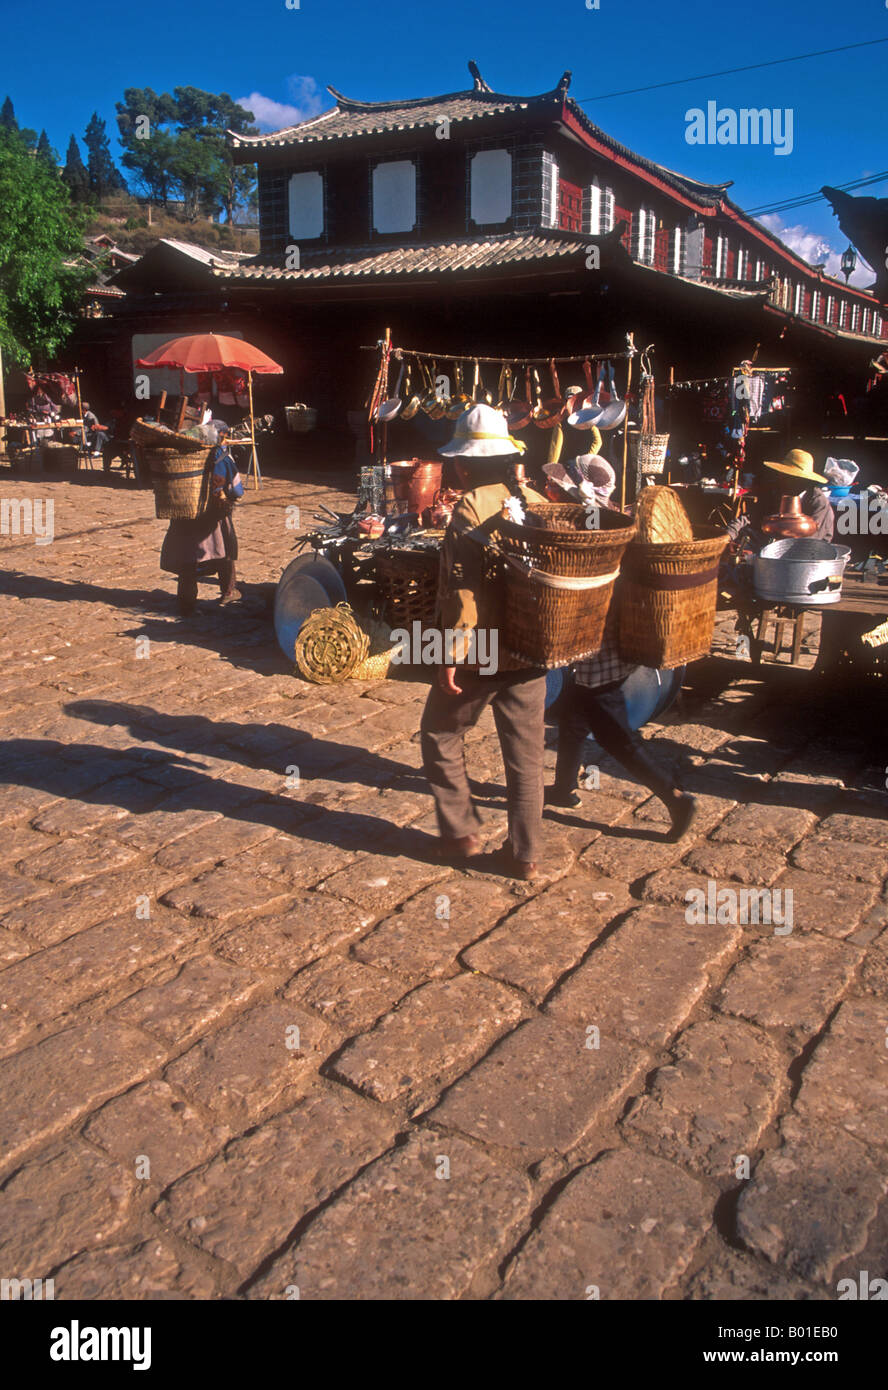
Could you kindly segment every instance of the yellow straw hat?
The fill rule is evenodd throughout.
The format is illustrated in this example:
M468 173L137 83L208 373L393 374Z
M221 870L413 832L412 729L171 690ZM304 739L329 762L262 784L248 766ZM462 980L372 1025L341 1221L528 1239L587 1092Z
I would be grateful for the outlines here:
M787 453L782 462L765 462L766 467L797 478L823 483L828 481L825 477L815 472L813 455L801 449L793 449Z

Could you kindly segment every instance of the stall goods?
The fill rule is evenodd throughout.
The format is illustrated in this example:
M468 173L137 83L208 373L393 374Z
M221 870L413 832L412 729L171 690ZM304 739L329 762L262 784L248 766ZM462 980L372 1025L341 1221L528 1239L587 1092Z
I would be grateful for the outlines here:
M655 385L648 349L641 357L641 398L642 408L641 429L639 435L630 435L633 458L641 474L659 474L664 470L669 441L669 434L658 434L656 427L655 402Z
M770 542L753 560L753 583L759 597L771 602L807 606L818 606L837 603L841 599L843 573L851 552L849 547L834 544L823 540L788 538Z
M350 606L345 602L332 607L319 608L303 623L294 644L294 656L297 668L304 678L315 683L336 683L352 677L369 654L369 639L360 627Z
M493 595L500 615L500 644L512 658L548 670L588 657L600 649L608 611L624 551L635 533L635 524L623 514L602 508L596 512L597 529L590 528L590 510L575 504L537 504L524 523L501 519L488 550L487 582L496 587Z
M394 628L408 627L415 621L419 621L425 627L432 627L435 623L440 559L440 549L433 547L413 548L379 547L375 556L375 579L377 592L385 619Z
M388 494L386 498L386 510L396 513L400 510L419 515L433 504L441 486L443 464L441 460L424 460L416 459L397 461L387 465ZM401 503L407 506L399 507L393 504Z

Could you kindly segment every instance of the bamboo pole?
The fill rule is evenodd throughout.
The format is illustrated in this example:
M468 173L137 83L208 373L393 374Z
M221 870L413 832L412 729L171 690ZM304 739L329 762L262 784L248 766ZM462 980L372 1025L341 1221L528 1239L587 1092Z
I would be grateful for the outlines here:
M628 419L629 408L627 403L626 419L624 424L621 493L621 510L626 508L626 480L629 424ZM632 379L632 366L633 362L632 355L629 355L626 387L624 397L627 401Z
M83 411L80 384L80 376L79 367L75 366L74 371L78 418L80 422L81 434L81 448L85 454L86 446L85 430L83 422Z
M548 354L542 357L526 357L513 355L495 356L462 355L444 351L435 352L405 348L398 349L403 356L432 361L443 361L474 364L475 362L499 365L535 366L548 366L553 360L557 364L581 364L585 361L596 362L630 360L634 353L626 352L586 352L568 355L556 355ZM359 350L378 352L381 345L377 343L373 345L361 345ZM390 330L386 330L389 337L386 341L390 343Z

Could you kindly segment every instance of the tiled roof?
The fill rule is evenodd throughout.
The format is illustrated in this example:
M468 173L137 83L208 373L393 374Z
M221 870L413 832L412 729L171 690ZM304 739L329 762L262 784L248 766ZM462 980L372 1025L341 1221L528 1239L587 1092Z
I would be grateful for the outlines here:
M234 149L262 149L346 139L394 131L403 131L437 126L444 118L453 123L477 120L506 113L523 111L547 102L554 107L554 99L551 93L541 97L512 97L469 90L442 96L384 103L357 103L339 95L336 107L308 120L277 132L257 136L231 135Z
M250 259L253 253L233 251L218 249L212 251L197 244L170 238L160 238L158 244L167 245L197 261L210 267L234 265L245 259Z
M345 96L332 87L327 87L338 103L329 111L277 132L252 136L229 133L233 149L244 152L347 140L384 133L434 128L446 119L454 124L487 119L507 113L531 113L557 119L565 104L580 126L614 153L647 170L686 195L711 206L722 198L729 183L714 185L691 179L634 153L596 126L568 93L570 73L566 72L555 89L535 96L516 96L494 92L483 80L474 64L470 64L475 86L471 89L433 97L383 102L361 102Z
M464 271L486 270L523 263L538 265L545 262L566 261L586 251L588 239L562 235L528 234L455 241L442 244L401 246L370 250L364 248L331 255L328 261L291 270L260 264L214 268L215 276L223 279L302 282L364 279L427 274L446 275Z

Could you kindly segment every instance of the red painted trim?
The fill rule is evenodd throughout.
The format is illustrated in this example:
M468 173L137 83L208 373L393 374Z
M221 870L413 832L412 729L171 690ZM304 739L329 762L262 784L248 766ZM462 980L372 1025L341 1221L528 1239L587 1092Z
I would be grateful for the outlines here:
M874 297L855 287L846 287L838 281L815 272L810 265L798 258L777 239L739 210L735 210L723 201L714 207L706 206L684 195L660 178L613 150L586 131L565 103L562 108L562 121L591 150L599 154L608 162L661 191L672 201L693 210L703 218L714 219L721 215L748 234L751 238L769 248L785 266L792 267L816 282L837 286L837 290L857 297L861 303L871 306L879 304Z
M609 162L639 178L661 191L671 200L698 212L703 211L696 201L684 196L670 184L617 153L602 142L595 139L582 126L565 104L562 108L562 119L565 125L582 140L587 147L599 154Z

